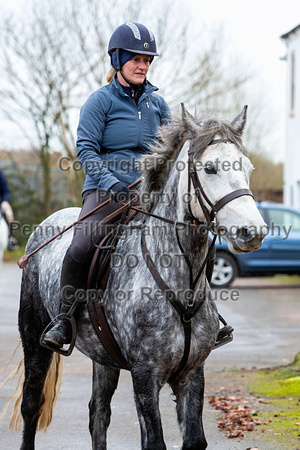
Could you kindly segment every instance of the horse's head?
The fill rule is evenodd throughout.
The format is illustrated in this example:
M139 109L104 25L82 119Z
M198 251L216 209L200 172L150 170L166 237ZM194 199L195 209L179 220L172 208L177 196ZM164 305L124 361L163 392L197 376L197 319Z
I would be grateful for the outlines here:
M185 131L189 137L189 168L188 172L190 197L189 210L192 216L203 222L210 223L215 220L214 230L226 240L230 251L237 253L259 249L267 232L267 227L258 210L249 187L249 180L253 167L249 159L247 151L242 144L241 137L246 121L247 106L232 122L214 119L204 119L198 122L190 115L182 104L182 121Z

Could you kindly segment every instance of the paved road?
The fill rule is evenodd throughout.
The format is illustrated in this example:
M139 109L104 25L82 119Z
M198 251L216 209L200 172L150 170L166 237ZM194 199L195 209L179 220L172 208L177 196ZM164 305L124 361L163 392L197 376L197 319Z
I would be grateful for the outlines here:
M218 296L217 301L220 312L235 328L235 339L231 344L212 352L206 364L207 395L213 393L218 381L218 374L226 368L242 368L274 366L292 361L294 356L300 349L300 332L299 328L300 316L299 298L300 286L291 288L262 283L258 280L245 280L241 282L237 281L235 288L238 292L238 300L221 301ZM38 432L36 449L50 450L91 449L91 443L88 430L88 403L91 392L91 364L88 359L75 350L70 358L64 359L64 376L60 396L55 409L52 425L46 433ZM15 264L6 263L0 269L0 383L18 362L18 355L11 359L14 349L18 345L17 318L21 272ZM139 450L139 428L133 400L130 376L126 371L122 371L120 383L112 402L113 408L112 422L109 431L108 450ZM217 413L210 408L206 397L204 420L209 449L216 450L231 450L257 447L261 450L277 449L271 444L254 442L250 439L238 440L227 440L217 427ZM181 443L174 410L174 404L171 399L170 391L166 386L161 393L161 409L166 443L168 449L179 448ZM0 424L0 450L15 450L19 448L21 439L21 432L14 433L7 430L8 418ZM0 391L0 410L5 405L12 393L13 388L10 384Z

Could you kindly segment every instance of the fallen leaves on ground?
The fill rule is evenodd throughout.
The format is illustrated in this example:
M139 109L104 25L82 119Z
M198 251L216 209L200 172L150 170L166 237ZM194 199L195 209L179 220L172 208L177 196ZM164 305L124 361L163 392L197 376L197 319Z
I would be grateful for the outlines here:
M243 431L253 431L257 425L261 425L261 422L251 416L256 412L251 410L246 399L238 396L232 396L228 395L223 397L219 396L212 396L209 398L209 402L215 409L223 411L225 414L224 418L219 422L218 427L225 431L225 435L229 438L244 437Z

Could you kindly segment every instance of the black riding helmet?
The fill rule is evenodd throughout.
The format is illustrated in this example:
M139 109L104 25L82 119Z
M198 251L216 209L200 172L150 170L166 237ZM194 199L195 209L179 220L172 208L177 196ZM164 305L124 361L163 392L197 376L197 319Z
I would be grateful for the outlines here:
M111 61L113 68L118 71L121 70L120 55L120 50L123 50L138 54L150 55L152 61L154 56L160 56L157 52L155 38L152 32L148 28L141 24L133 22L128 22L121 25L115 30L110 39L108 46L108 53L111 57L116 52L117 65Z

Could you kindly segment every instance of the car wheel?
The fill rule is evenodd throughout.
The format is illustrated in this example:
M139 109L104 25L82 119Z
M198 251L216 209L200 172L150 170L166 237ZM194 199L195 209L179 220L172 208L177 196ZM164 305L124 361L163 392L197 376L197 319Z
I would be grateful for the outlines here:
M229 286L238 275L238 269L237 264L235 260L231 255L221 252L217 252L211 283L211 286L216 288L221 287L225 287Z

